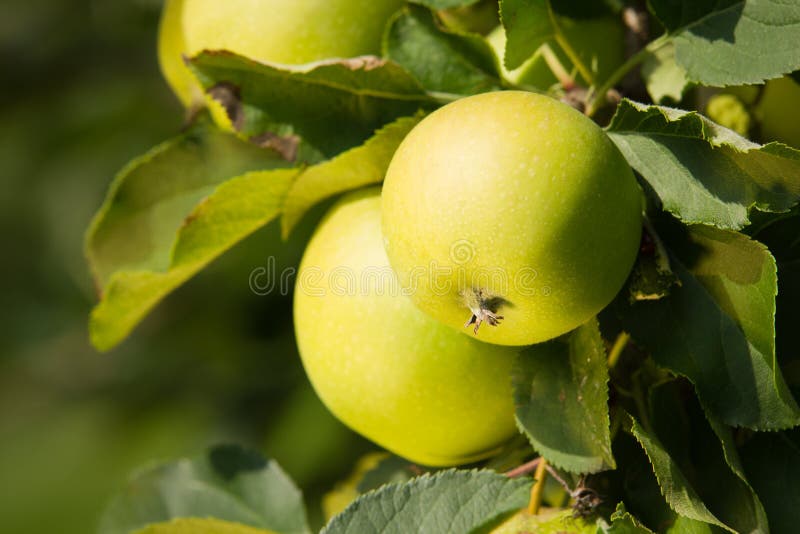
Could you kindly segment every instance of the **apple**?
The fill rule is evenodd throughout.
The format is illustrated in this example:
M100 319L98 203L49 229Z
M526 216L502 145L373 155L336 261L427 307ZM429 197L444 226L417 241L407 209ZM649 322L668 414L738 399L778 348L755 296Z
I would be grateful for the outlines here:
M433 466L448 466L472 462L490 456L517 433L510 380L511 368L517 349L481 343L442 325L417 309L408 297L402 294L384 251L381 227L379 188L350 193L335 205L319 225L306 250L298 273L294 301L295 328L299 351L310 382L325 405L345 424L388 450L417 463Z
M158 39L158 54L159 64L163 75L175 94L181 102L187 108L202 104L204 98L202 90L189 69L184 62L182 57L187 49L183 34L181 20L183 5L183 0L165 0L159 24Z
M751 126L751 117L742 101L736 96L732 94L722 93L713 96L709 99L705 109L705 114L715 122L730 129L743 136L747 137Z
M400 0L167 0L163 9L159 32L159 60L163 74L179 99L187 107L203 103L203 94L190 70L184 64L182 56L192 56L205 49L225 49L261 61L292 65L308 63L331 58L341 58L380 53L382 35L388 18L405 3Z
M745 112L758 124L755 130L759 141L765 142L778 141L800 149L800 108L794 104L800 100L800 84L790 76L780 78L770 80L763 85L748 85L728 87L711 97L706 105L706 113L711 119L740 133L741 129L733 127L743 120L740 111L734 112L730 103L724 107L718 103L719 110L712 106L719 100L728 104L735 98L746 106Z
M755 115L760 122L762 138L766 141L779 141L800 149L800 109L797 104L800 100L800 84L790 77L786 76L782 78L771 80L765 86L762 95L755 108Z
M404 139L390 162L382 192L382 226L389 260L416 305L440 322L465 332L465 320L469 320L469 334L500 345L525 345L545 341L574 329L602 310L622 287L638 253L641 229L642 194L628 163L602 129L575 109L543 95L520 91L503 91L476 95L455 101L426 116ZM477 330L483 322L491 325Z
M624 61L624 30L620 21L612 17L605 17L576 20L561 17L559 20L564 36L587 67L595 73L596 81L603 83ZM487 37L499 59L504 77L513 84L526 85L544 90L559 82L544 59L543 48L539 48L523 65L509 72L504 66L506 36L502 26L498 26ZM546 43L569 73L574 69L573 64L552 37ZM581 83L588 84L576 71L575 75Z

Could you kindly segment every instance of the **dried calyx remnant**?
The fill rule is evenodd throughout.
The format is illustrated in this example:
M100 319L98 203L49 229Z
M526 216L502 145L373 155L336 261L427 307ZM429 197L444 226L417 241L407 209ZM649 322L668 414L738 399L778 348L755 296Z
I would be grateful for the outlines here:
M492 326L497 326L502 321L503 316L497 314L501 306L509 303L501 297L489 295L482 289L473 289L464 290L463 294L465 302L472 314L468 321L465 324L465 328L474 324L474 334L478 333L481 324L485 322Z

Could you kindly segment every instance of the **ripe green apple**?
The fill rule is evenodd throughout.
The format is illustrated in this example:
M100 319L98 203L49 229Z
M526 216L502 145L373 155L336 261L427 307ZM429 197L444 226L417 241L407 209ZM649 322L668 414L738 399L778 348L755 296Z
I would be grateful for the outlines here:
M192 74L184 64L181 55L192 56L205 49L226 49L257 60L292 65L308 63L331 58L341 58L380 53L382 33L389 18L405 2L398 0L167 0L162 15L159 36L159 56L162 72L176 94L186 106L202 103L202 94Z
M584 64L595 73L596 80L602 83L624 62L624 30L620 21L612 17L595 18L578 20L560 18L560 24L565 38L571 45ZM541 89L546 89L558 82L543 56L544 49L540 48L522 65L511 72L504 68L504 59L506 38L503 26L499 26L491 32L487 38L499 58L505 78L515 85L527 85ZM553 38L546 43L567 71L571 72L574 68L572 63ZM574 74L582 84L588 84L579 74Z
M517 350L478 342L437 322L418 310L407 296L399 293L399 285L386 257L381 236L379 190L375 188L348 195L334 206L318 227L307 248L298 273L294 301L295 331L303 364L313 386L324 404L345 424L385 448L412 461L431 466L447 466L471 462L489 456L516 433L510 378L512 362Z
M581 325L607 305L623 285L640 248L642 194L627 162L601 128L576 110L549 97L522 91L502 91L467 97L440 108L421 121L401 143L388 168L382 195L382 225L389 261L416 304L434 318L463 332L465 318L476 324L472 334L485 341L505 345L525 345L548 340ZM484 320L493 326L477 329Z

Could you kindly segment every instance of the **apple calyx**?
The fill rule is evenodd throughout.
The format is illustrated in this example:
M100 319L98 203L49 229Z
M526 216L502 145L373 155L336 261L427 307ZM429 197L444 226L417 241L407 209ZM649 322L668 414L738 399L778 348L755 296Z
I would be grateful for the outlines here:
M476 336L481 324L485 322L492 326L498 326L504 317L497 314L499 307L506 302L504 298L486 295L482 289L474 289L465 292L465 302L472 314L464 326L466 328L473 324L475 325L473 332Z

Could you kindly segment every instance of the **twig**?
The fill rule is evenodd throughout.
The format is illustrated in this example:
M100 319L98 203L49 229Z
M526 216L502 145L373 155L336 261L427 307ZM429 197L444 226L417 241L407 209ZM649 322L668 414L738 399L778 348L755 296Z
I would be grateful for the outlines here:
M530 461L520 465L506 472L505 475L510 478L514 478L528 474L536 470L540 462L541 456Z
M670 41L670 37L665 34L651 42L632 56L616 70L612 74L600 87L595 90L591 90L588 99L588 104L586 110L586 115L591 116L596 112L604 101L609 90L613 88L627 73L646 59L650 55Z

